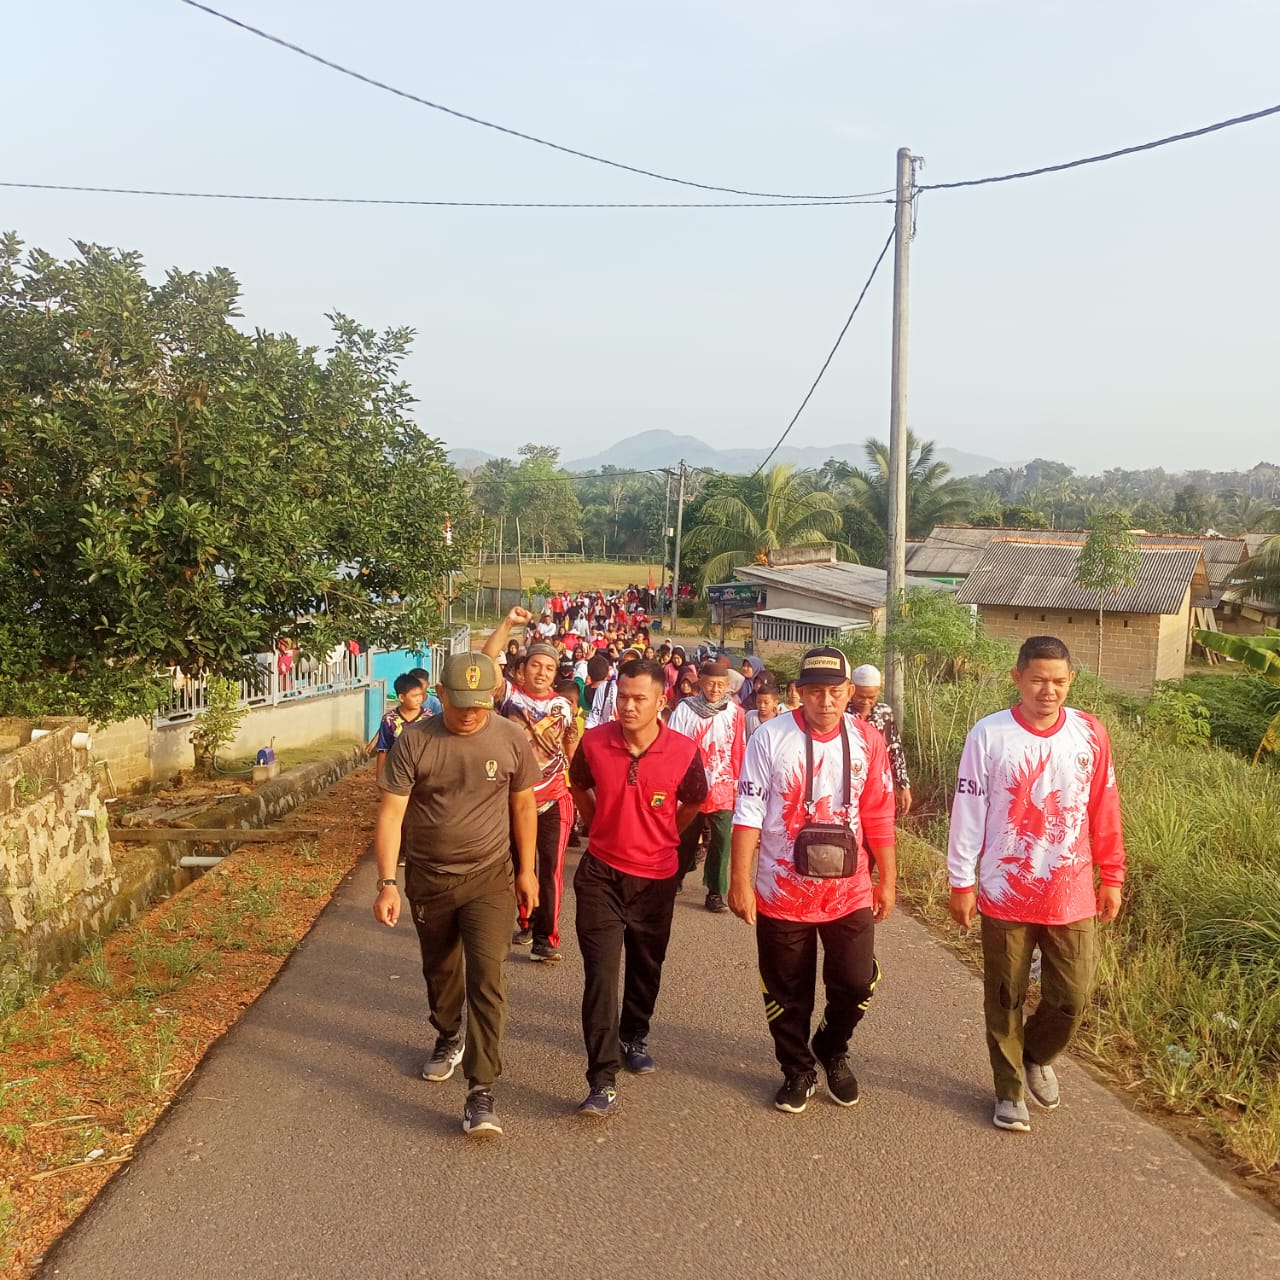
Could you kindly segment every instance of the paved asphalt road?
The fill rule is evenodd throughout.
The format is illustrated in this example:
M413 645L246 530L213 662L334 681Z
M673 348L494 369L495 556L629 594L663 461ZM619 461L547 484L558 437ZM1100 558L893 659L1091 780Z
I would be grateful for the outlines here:
M1055 1114L1034 1110L1030 1136L993 1130L977 978L901 912L879 932L878 950L886 976L853 1046L864 1100L847 1111L818 1095L800 1117L771 1109L777 1078L763 1016L750 931L733 917L707 915L696 892L679 898L667 976L651 1041L660 1070L621 1082L621 1114L596 1123L571 1114L585 1090L578 1021L581 970L572 936L572 890L565 895L566 962L549 968L513 951L506 1073L497 1092L505 1139L466 1139L459 1130L462 1083L426 1084L417 1074L431 1041L411 924L384 931L370 917L372 862L363 861L275 984L211 1054L157 1132L47 1261L40 1275L99 1280L415 1277L585 1280L624 1273L668 1280L762 1277L1081 1277L1280 1277L1280 1221L1239 1196L1163 1132L1136 1115L1071 1062L1060 1069L1065 1101Z

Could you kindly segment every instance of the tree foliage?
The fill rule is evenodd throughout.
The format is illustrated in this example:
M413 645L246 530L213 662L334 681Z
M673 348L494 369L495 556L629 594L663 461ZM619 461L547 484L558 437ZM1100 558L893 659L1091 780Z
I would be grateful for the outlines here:
M816 472L794 470L790 465L778 465L761 474L745 477L717 477L699 511L696 522L686 527L684 546L702 559L699 581L702 586L727 579L740 565L763 562L770 553L785 547L833 542L844 559L855 559L853 551L839 539L842 532L841 516L834 497L820 487Z
M922 441L908 430L907 449L906 527L908 538L926 538L936 524L956 523L968 514L972 502L968 484L950 476L950 465L934 457L935 444L930 441ZM867 439L864 448L867 464L864 468L855 468L837 459L829 459L822 472L833 488L842 493L870 517L887 538L890 476L889 447L877 439Z
M147 282L139 255L83 243L67 262L22 246L11 233L0 245L0 712L78 711L104 721L136 713L154 701L161 667L239 677L250 654L271 650L282 637L309 654L321 654L348 639L391 646L422 643L439 628L445 574L460 566L460 547L443 543L444 514L464 515L465 495L438 442L423 434L406 416L413 399L397 372L413 335L405 328L376 333L335 312L333 346L323 354L287 335L237 328L239 287L230 271L170 272L158 286Z
M1280 629L1267 628L1263 635L1255 636L1234 635L1216 631L1196 630L1195 639L1205 648L1237 661L1250 670L1260 674L1271 683L1280 686ZM1280 714L1276 714L1267 726L1254 758L1256 762L1264 752L1280 752Z

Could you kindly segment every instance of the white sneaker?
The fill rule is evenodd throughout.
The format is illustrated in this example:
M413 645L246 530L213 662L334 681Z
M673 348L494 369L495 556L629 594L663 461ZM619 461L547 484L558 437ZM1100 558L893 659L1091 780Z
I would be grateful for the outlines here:
M997 1099L993 1119L995 1127L1007 1130L1021 1132L1030 1132L1031 1127L1028 1109L1025 1102Z

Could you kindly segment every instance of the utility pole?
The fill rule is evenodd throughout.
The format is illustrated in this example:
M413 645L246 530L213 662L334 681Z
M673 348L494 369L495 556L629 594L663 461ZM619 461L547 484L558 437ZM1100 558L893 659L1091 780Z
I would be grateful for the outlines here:
M670 627L673 638L675 633L677 624L682 532L686 469L685 462L681 458L678 489L677 510L670 618Z
M907 521L907 360L909 253L912 229L912 211L915 159L909 149L901 148L897 154L894 254L889 462L888 539L886 622L890 628L900 619L905 591L905 548ZM901 657L890 644L886 649L886 695L898 724L904 723L904 667Z
M665 486L664 511L662 525L662 544L663 554L660 590L666 587L667 576L668 542L670 534L669 515L671 492L671 470L664 468Z
M505 613L502 607L502 591L505 524L505 513L501 513L499 520L497 534L496 556L497 560L497 576L496 599L497 613L500 619Z

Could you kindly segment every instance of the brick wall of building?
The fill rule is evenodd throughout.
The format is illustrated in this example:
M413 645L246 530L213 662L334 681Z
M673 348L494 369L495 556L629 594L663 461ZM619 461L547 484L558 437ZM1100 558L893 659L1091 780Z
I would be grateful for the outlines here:
M1157 680L1178 678L1183 675L1188 621L1188 604L1176 615L1127 615L1104 612L1102 678L1131 694L1145 696L1151 693ZM1097 664L1098 621L1096 613L980 606L978 612L988 633L1017 645L1031 635L1051 634L1066 642L1078 667L1094 670Z

